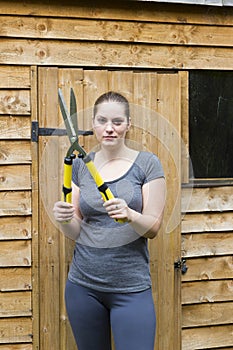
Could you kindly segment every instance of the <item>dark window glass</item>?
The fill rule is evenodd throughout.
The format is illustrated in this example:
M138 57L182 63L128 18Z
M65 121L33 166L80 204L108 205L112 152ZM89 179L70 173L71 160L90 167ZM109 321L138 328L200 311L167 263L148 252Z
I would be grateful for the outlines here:
M190 98L189 111L190 156L192 164L194 178L233 178L233 71L191 71L189 77L189 94Z

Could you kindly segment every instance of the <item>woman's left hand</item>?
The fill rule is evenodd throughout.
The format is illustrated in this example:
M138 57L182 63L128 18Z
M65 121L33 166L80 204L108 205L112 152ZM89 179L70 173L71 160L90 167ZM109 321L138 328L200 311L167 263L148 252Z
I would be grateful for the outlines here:
M122 219L126 221L130 221L129 215L130 213L130 209L124 199L118 198L114 198L104 202L103 206L104 206L109 216L114 219Z

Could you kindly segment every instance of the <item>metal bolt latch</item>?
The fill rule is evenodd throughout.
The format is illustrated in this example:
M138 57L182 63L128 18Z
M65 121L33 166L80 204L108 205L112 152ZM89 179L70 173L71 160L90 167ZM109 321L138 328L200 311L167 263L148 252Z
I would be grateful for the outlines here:
M174 267L177 269L181 269L181 273L184 274L187 272L188 268L186 264L186 259L183 258L174 263Z

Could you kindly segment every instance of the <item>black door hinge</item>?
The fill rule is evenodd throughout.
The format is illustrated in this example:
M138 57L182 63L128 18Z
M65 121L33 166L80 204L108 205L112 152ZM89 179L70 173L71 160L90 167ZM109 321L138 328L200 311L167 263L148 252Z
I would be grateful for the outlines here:
M180 259L176 262L174 264L175 269L181 269L181 273L184 274L187 272L188 268L186 264L186 259L182 258L183 259Z
M66 129L50 128L43 128L39 127L38 121L32 121L31 132L31 138L32 142L38 142L38 137L41 136L62 136L67 135L67 133ZM93 135L93 131L89 130L88 131L78 130L78 135L81 135L85 136L89 135Z

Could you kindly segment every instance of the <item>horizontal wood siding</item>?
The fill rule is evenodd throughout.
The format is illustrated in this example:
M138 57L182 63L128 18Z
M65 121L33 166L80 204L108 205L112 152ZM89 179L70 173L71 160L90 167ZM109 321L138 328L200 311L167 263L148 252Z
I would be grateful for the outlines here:
M0 263L0 349L31 350L32 346L32 279L31 275L32 255L31 251L32 247L31 216L32 211L31 196L31 160L30 137L30 117L31 113L30 100L30 67L20 66L0 66L0 181Z
M88 6L82 2L77 5L71 3L65 7L55 1L39 3L35 1L29 6L30 1L22 6L15 3L13 7L6 1L0 1L0 30L1 46L0 63L6 64L33 65L53 65L64 66L68 65L85 67L90 66L120 67L181 69L232 69L233 53L233 8L223 9L213 9L206 7L152 4L145 3L141 4L134 2L134 6L129 2L118 2L115 6L104 3L100 5ZM26 96L20 98L25 101Z
M229 350L233 345L233 260L232 256L233 250L233 228L232 213L233 209L232 196L232 186L219 187L186 189L182 189L183 209L186 213L182 222L182 254L185 259L189 270L182 276L182 341L184 350L223 348L229 345Z

